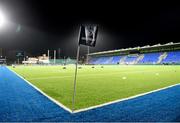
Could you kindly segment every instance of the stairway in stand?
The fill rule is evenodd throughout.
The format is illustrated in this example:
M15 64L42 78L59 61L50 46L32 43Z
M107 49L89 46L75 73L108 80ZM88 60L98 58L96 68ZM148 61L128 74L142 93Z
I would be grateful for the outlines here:
M140 54L139 56L134 63L134 64L138 64L138 62L142 60L144 58L144 54Z
M125 64L125 61L127 56L123 56L120 60L119 63L121 64Z
M163 54L159 56L159 58L157 62L157 64L160 64L162 61L163 60L167 57L168 53L167 55L167 52L164 52Z

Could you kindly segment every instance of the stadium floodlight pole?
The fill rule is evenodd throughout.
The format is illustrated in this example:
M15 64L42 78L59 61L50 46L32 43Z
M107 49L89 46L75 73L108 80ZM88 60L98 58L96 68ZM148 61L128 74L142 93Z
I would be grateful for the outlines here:
M64 65L66 65L65 57L64 55L63 61L64 59L63 64Z
M58 59L60 59L60 56L61 50L62 49L58 48Z
M18 60L18 66L19 64L19 56L17 60Z
M54 50L54 65L56 62L56 50Z
M48 57L48 65L50 62L49 53L49 49L47 53Z
M47 54L48 56L48 60L49 58L49 49Z

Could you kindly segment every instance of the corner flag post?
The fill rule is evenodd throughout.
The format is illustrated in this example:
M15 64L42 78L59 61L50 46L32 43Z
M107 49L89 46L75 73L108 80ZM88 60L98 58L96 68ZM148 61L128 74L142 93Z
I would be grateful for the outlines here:
M75 73L74 82L73 94L72 101L72 112L74 112L75 108L75 103L76 89L76 85L77 73L78 63L79 57L80 47L81 43L83 45L88 45L86 46L90 47L88 46L95 47L97 35L98 27L96 26L81 26L79 32L78 41L79 41L77 50L76 63Z
M74 111L75 106L75 102L76 88L76 83L77 73L77 69L79 57L80 45L78 45L77 53L76 62L75 74L74 83L74 89L73 87L74 91L73 94L72 107L72 111Z
M77 73L77 69L79 57L80 45L79 43L78 45L76 59L76 66L75 71L74 84L73 92L72 105L72 113L75 109L75 102L76 88L76 83ZM81 36L80 37L81 33L81 26L80 28L78 37L78 41L79 41Z

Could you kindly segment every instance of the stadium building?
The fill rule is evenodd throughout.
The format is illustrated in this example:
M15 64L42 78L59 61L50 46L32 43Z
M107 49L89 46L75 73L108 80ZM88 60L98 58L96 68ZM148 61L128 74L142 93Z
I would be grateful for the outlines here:
M146 45L148 46L130 48L115 50L105 51L101 52L91 53L88 55L89 59L89 64L180 64L180 43L175 43L171 42L166 44L160 45L162 44L157 44L152 46Z
M0 56L0 64L6 64L6 57Z

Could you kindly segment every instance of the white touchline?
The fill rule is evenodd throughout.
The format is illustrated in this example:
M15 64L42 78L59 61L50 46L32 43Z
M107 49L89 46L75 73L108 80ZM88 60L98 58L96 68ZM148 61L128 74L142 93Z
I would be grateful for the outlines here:
M168 86L161 88L151 91L139 94L125 98L112 101L98 105L92 106L90 107L77 110L76 110L72 112L72 110L65 106L61 103L57 101L51 97L46 94L34 85L32 84L21 76L12 70L7 67L5 68L7 68L18 76L34 88L49 99L62 108L69 112L73 114L82 112L90 110L97 108L98 108L109 105L123 101L135 98L146 95L151 93L156 92L170 88L175 86L180 85L180 83Z
M64 109L65 110L71 113L72 113L71 109L69 109L69 108L65 106L61 103L49 96L37 87L25 79L17 73L16 72L12 70L7 67L5 68L7 68L14 73L19 77L22 79L31 86L38 91L43 95L53 102L57 105Z
M97 108L98 108L112 104L127 100L135 98L149 94L155 92L170 88L175 86L180 85L180 83L177 83L179 84L175 84L170 86L165 87L155 90L144 93L138 94L137 95L126 98L120 99L113 101L105 103L99 105L93 106L87 108L76 110L72 113L78 113L90 110Z

